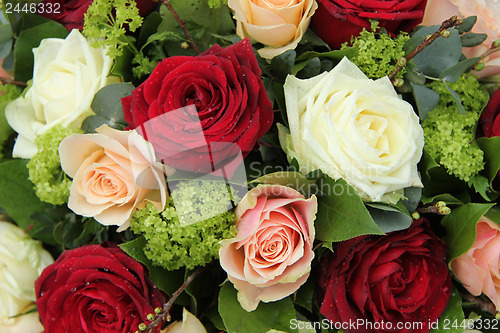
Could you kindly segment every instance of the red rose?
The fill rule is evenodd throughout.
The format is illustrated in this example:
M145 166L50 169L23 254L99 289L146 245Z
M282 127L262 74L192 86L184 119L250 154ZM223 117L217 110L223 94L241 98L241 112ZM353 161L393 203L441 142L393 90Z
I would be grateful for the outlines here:
M84 23L84 15L93 0L43 0L44 6L42 7L44 10L39 12L40 15L47 18L58 22L65 26L65 28L69 31L76 29L82 30ZM139 10L139 14L144 17L156 8L157 3L153 0L136 0L136 3Z
M497 89L492 95L487 105L483 111L480 118L478 128L480 136L493 137L500 136L500 89Z
M336 252L324 259L319 278L321 304L320 313L337 325L351 323L365 323L358 326L342 327L345 332L395 332L404 333L429 331L429 324L437 320L448 304L452 287L450 275L445 260L447 249L445 244L432 233L426 220L419 219L408 229L389 233L384 236L362 236L339 243ZM422 323L420 328L415 323Z
M364 27L369 31L371 26L369 20L378 20L379 26L384 28L390 33L396 33L400 31L409 31L421 22L426 4L428 0L394 0L390 1L384 0L317 0L318 4L318 8L312 18L311 27L316 34L333 48L340 48L341 44L345 42L350 42L352 36L358 36Z
M44 270L35 284L37 299L36 303L41 322L46 333L77 333L81 332L92 333L112 332L121 333L135 332L141 322L147 321L147 315L154 312L154 307L161 307L165 300L164 296L151 282L142 265L130 257L114 244L105 245L90 245L66 251L51 265ZM160 332L160 326L153 331Z
M247 155L271 126L273 121L273 108L260 77L261 71L251 45L250 40L247 38L226 48L215 45L199 56L176 56L167 58L158 64L149 78L133 91L131 95L122 99L125 119L129 124L128 129L135 129L152 143L161 160L166 164L180 169L198 172L212 172L234 158L241 151L243 158Z

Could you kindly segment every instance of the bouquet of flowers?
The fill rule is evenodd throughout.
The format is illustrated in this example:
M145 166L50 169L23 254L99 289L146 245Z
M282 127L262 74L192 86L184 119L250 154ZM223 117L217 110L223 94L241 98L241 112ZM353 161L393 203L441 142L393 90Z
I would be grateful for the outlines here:
M159 332L297 333L326 332L497 332L500 328L500 98L500 6L491 0L4 0L1 7L0 46L0 318L0 332L48 333Z

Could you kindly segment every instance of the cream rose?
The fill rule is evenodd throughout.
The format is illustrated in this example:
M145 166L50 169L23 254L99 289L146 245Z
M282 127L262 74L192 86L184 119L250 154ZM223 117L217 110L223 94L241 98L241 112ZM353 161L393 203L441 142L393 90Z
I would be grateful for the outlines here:
M247 193L235 209L238 230L235 238L223 241L219 253L221 266L228 273L228 277L238 291L238 299L243 309L252 311L256 309L260 301L269 302L279 300L295 292L308 279L314 254L312 248L315 236L313 224L317 210L317 203L315 195L306 200L303 195L291 188L279 185L260 185Z
M118 231L122 231L128 228L131 215L135 209L147 200L151 202L159 209L163 209L166 203L167 195L164 172L172 172L156 160L152 145L135 131L119 131L104 125L96 130L98 134L78 134L67 137L60 143L59 150L62 170L73 179L68 203L68 207L76 213L83 216L93 217L99 222L105 225L119 225Z
M65 39L51 38L42 40L38 48L33 49L34 57L34 68L32 84L24 96L17 99L7 105L5 112L9 125L19 134L14 147L13 156L23 158L31 158L36 152L35 138L54 126L60 124L66 127L80 127L84 119L93 113L90 106L96 92L107 83L107 77L112 65L112 59L105 54L106 50L92 48L78 30L73 30Z
M473 295L478 296L482 293L486 295L493 303L496 307L496 311L500 311L500 226L483 216L476 224L476 239L474 244L469 251L457 258L451 261L450 265L454 273L468 291Z
M301 39L308 27L311 18L317 8L317 4L315 0L229 0L228 5L234 12L234 17L237 23L237 34L242 38L248 36L261 43L267 46L258 51L263 58L272 58L290 49L294 49Z
M4 221L0 221L0 331L3 333L21 333L28 332L33 333L42 332L43 328L40 324L36 313L13 318L12 317L25 312L34 308L34 301L36 300L34 283L44 269L44 268L53 263L53 259L47 251L43 249L41 243L32 239L21 229L13 224Z
M199 320L192 314L184 308L183 311L183 318L182 322L177 321L169 325L166 329L161 331L161 333L207 333L205 328Z
M410 186L422 186L417 173L417 164L421 157L424 141L423 131L410 104L399 98L389 79L385 77L374 81L368 78L345 57L334 69L307 80L302 80L289 75L284 85L289 130L280 125L280 142L289 159L296 158L303 174L319 169L335 179L344 178L365 200L384 201L394 192Z
M500 39L500 23L498 19L500 16L500 3L496 0L428 0L423 19L422 25L439 25L445 20L455 15L461 18L472 16L477 16L477 21L472 30L475 33L486 33L489 37L481 44L471 48L467 47L463 49L463 53L469 58L482 56L487 51L491 48L492 44L495 40ZM500 52L495 52L488 56L483 60L485 64L485 68L481 71L473 72L481 78L489 77L489 80L500 82Z

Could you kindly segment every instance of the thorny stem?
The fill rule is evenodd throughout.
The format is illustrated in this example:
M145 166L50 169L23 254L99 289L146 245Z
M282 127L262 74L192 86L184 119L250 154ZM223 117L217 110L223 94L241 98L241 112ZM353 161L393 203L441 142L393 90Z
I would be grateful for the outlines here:
M443 22L439 28L435 33L431 35L426 37L423 42L416 47L411 53L406 56L406 63L407 63L420 52L426 47L432 43L440 36L443 31L449 28L454 27L462 23L462 21L456 16L454 16L449 19ZM402 69L404 65L399 64L399 61L397 65L394 69L388 76L391 81L392 81L397 73Z
M168 302L163 305L162 313L157 314L156 318L146 327L145 332L152 333L154 328L162 322L165 321L169 322L171 320L170 311L175 302L180 295L186 288L206 267L201 267L193 273L187 277L185 281L172 295Z
M191 47L197 54L201 53L198 47L194 41L186 26L186 23L180 18L178 14L175 10L170 2L170 0L160 0L160 2L166 6L169 10L173 16L176 21L177 21L184 33L188 39Z

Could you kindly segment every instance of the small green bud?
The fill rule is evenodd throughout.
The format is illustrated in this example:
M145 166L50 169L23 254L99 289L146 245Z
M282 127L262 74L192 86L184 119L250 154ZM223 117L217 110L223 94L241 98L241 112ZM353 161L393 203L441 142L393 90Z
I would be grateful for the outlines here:
M435 206L440 208L441 207L446 207L446 203L443 201L438 201L435 205Z
M145 331L147 327L148 326L144 323L140 323L138 327L140 331Z
M153 321L155 318L154 314L151 313L147 315L147 320L149 321Z
M181 48L186 50L190 48L190 44L187 42L182 42L181 44Z
M500 320L500 312L496 312L495 317L495 319Z
M417 220L420 219L420 214L418 212L414 212L413 214L412 212L412 216L411 214L413 220Z
M479 62L474 65L474 70L479 71L483 69L484 69L485 65L483 62Z
M450 208L445 206L446 207L439 207L438 212L439 214L443 215L447 215L451 213L451 209Z
M445 38L449 38L451 36L451 32L448 30L444 30L440 33L441 37Z
M406 58L404 57L400 57L397 61L398 65L401 66L405 66L407 62Z
M500 39L498 39L494 41L492 45L494 47L492 48L496 48L500 47Z
M160 314L162 311L163 310L159 307L156 307L154 310L156 314Z
M395 78L392 82L395 87L399 87L403 86L404 82L404 79L400 78Z

